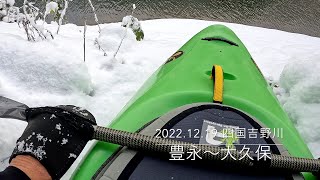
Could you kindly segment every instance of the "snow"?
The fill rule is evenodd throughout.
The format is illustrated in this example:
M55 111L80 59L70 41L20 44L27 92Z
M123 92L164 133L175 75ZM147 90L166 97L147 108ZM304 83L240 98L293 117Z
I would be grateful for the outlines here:
M13 6L15 4L15 0L6 0L6 2L9 6Z
M57 123L55 129L60 130L61 130L61 124L59 123L58 125Z
M44 138L40 133L38 135L37 133L36 139L37 137L38 141L40 141Z
M297 61L293 61L286 65L281 75L280 80L280 86L282 90L279 96L279 98L284 105L284 109L289 113L289 115L294 122L297 128L302 134L305 140L313 151L316 157L320 157L320 145L319 141L320 133L320 122L319 124L320 116L320 76L319 72L320 68L320 57L313 55L308 56Z
M17 147L17 151L20 152L27 152L33 154L36 158L37 156L37 159L41 160L48 157L45 156L46 154L45 150L43 150L45 143L45 141L43 141L43 146L38 146L35 150L33 143L28 143L23 140L24 141L19 141L16 143Z
M119 45L120 41L126 33L123 27L119 26L118 27L106 26L108 27L104 27L101 31L101 33L98 37L97 40L101 47L106 51L111 52L107 55L113 55L113 54L117 49ZM133 33L127 33L125 41L122 45L121 48L129 51L134 47L136 43L135 36ZM100 54L103 55L103 53Z
M127 26L132 28L133 30L137 30L142 27L141 26L141 25L137 18L136 18L131 15L123 17L122 24L122 26L127 27Z
M56 117L53 113L50 117L50 119L52 119L56 118Z
M64 138L63 137L61 145L64 145L68 143L68 139Z
M14 6L13 6L15 2L14 0L0 0L0 21L9 22L7 23L15 22L15 21L18 17L19 12L19 8Z
M15 4L15 0L0 0L0 8L4 8L6 4L7 5L12 6Z
M7 11L6 10L0 10L0 14L1 16L6 16L7 15ZM1 8L1 6L0 7ZM0 4L1 5L1 4Z
M7 22L9 23L14 22L15 19L8 16L6 16L2 18L2 21Z
M68 158L77 158L77 156L75 154L71 153L70 153Z
M139 22L143 25L145 36L143 41L137 42L132 31L127 31L127 36L116 57L116 62L112 61L113 55L119 44L125 30L120 23L102 24L102 34L98 35L98 26L88 26L86 37L86 62L83 61L83 27L70 24L61 26L59 35L55 35L55 39L31 43L27 41L23 29L19 29L17 25L0 22L0 95L25 103L31 107L40 106L51 106L63 104L71 104L88 109L95 117L99 125L108 125L125 104L134 94L147 78L179 48L196 33L209 25L219 23L199 20L168 19L164 20L152 20ZM294 122L298 130L316 157L320 157L320 131L318 131L320 114L320 79L319 75L320 67L320 39L314 37L275 30L221 22L232 29L244 43L265 76L273 79L272 83L279 84L279 88L274 89L280 101ZM8 119L0 119L0 161L4 159L4 163L0 163L0 170L4 169L7 164L7 157L11 154L17 139L21 134L26 126L25 122ZM64 178L69 179L72 171L95 141L91 141ZM94 45L96 38L109 56L106 55ZM45 25L51 32L56 30L57 24ZM75 156L70 154L70 158Z

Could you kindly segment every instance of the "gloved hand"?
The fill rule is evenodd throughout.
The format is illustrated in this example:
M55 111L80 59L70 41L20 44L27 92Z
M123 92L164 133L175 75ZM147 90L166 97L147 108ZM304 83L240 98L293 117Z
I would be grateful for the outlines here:
M88 141L92 138L94 131L93 125L97 125L95 119L91 113L78 107L68 105L68 106L47 107L33 108L26 109L26 115L28 124L22 135L17 141L16 146L10 158L10 161L18 155L30 155L36 158L47 170L53 179L60 179L70 167L82 151Z

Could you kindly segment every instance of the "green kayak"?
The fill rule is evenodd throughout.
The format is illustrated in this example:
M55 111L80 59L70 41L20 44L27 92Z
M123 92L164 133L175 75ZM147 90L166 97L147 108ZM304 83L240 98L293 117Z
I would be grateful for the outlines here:
M164 115L172 110L185 105L196 103L212 103L212 99L214 91L213 82L210 78L213 65L218 65L222 67L223 71L223 100L222 104L239 110L257 119L267 127L274 131L281 128L281 138L278 138L279 144L292 156L309 158L313 158L311 153L289 118L282 108L268 83L267 83L253 59L244 45L232 30L222 25L213 25L206 28L194 36L161 66L145 83L136 94L117 116L109 127L130 132L136 132L155 119ZM73 175L73 179L91 179L101 167L104 164L118 151L119 146L103 142L97 142L79 165ZM315 179L311 173L304 173L303 176L307 179Z

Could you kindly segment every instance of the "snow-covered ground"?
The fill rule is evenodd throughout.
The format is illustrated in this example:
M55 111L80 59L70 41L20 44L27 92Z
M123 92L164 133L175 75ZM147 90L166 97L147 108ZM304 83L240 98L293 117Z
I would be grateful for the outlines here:
M133 34L130 30L117 56L117 61L112 60L112 56L116 49L124 30L119 23L105 24L101 25L103 34L99 41L107 52L109 56L103 56L103 52L98 50L93 41L98 37L98 26L88 26L87 33L86 62L83 62L83 27L70 24L63 25L60 30L60 34L55 36L55 40L49 40L33 43L27 41L23 29L19 29L18 25L0 22L0 95L25 103L30 106L42 106L64 104L72 104L84 107L93 113L99 125L107 125L149 76L172 54L196 33L207 26L219 23L199 20L168 19L164 20L141 21L146 38L140 42L136 42ZM231 28L245 44L265 76L273 78L276 83L279 79L281 88L274 89L281 102L316 157L320 156L320 94L320 38L274 30L229 23L221 23ZM15 120L0 119L0 160L9 157L14 147L16 139L21 135L26 123ZM0 171L8 164L6 159L0 165ZM46 25L55 32L57 25ZM70 171L65 178L70 177ZM82 159L78 158L77 163Z

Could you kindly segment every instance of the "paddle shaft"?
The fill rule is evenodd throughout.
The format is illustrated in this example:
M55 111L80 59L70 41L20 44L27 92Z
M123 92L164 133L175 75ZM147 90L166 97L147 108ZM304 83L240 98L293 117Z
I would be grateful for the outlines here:
M197 153L203 160L208 160L216 162L226 163L230 163L250 167L259 167L272 168L286 170L294 172L308 172L319 173L320 169L320 160L314 159L302 158L279 155L275 154L271 154L269 159L264 160L262 159L258 160L252 153L253 160L248 157L242 157L246 154L234 150L229 152L219 147L211 145L201 145L169 139L158 138L150 136L143 135L138 133L133 133L112 129L99 126L94 126L94 132L93 139L97 140L111 143L116 144L137 150L142 151L164 153L170 153L173 146L178 146L183 147L184 152L194 152L195 149Z

